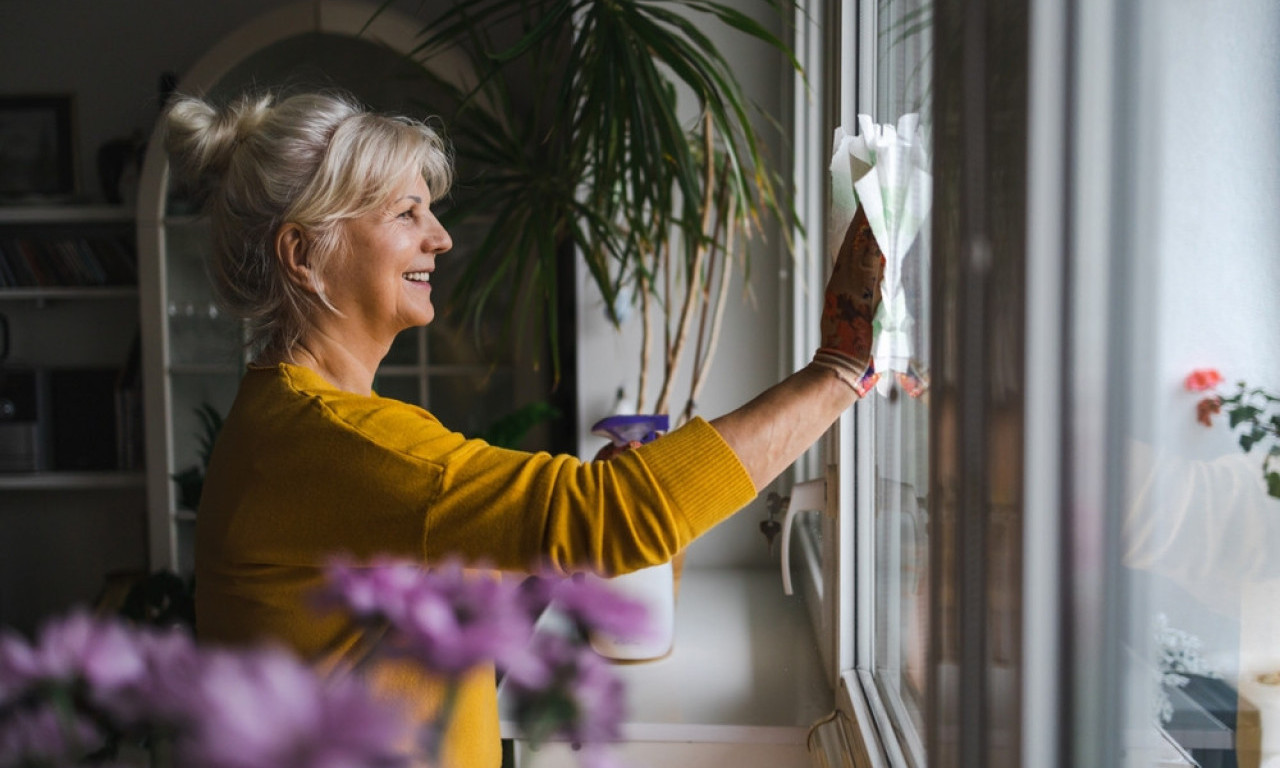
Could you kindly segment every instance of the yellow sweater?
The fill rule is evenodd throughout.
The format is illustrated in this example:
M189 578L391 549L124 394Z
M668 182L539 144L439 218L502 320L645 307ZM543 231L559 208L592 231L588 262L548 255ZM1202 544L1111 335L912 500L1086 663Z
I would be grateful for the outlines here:
M663 562L755 496L754 485L734 454L710 425L698 418L661 439L607 461L583 462L573 457L504 450L450 431L424 409L375 395L361 396L338 390L310 369L286 364L248 370L212 454L196 528L196 608L199 634L204 641L232 643L283 642L305 657L327 665L340 664L360 645L360 632L341 615L315 613L309 595L322 584L322 568L330 556L341 553L363 560L379 554L410 558L429 563L453 554L513 572L543 567L617 574ZM494 672L478 670L463 687L446 741L444 761L449 768L498 768L500 755ZM382 664L374 673L380 688L411 698L418 718L430 717L438 704L439 685L410 664Z

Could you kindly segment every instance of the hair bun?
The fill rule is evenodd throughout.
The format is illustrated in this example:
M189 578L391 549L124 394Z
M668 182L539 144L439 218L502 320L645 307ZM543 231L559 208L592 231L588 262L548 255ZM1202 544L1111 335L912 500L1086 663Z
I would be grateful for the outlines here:
M253 134L269 115L274 99L269 95L246 95L220 110L201 98L177 95L165 113L165 145L177 177L191 187L201 198L218 185L227 172L237 146Z

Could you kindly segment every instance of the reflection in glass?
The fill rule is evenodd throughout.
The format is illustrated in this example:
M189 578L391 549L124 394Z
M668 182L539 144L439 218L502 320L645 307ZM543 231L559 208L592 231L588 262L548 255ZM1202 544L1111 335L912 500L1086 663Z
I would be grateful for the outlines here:
M894 336L892 370L884 370L876 392L864 406L863 415L870 417L871 453L875 483L873 494L875 552L875 683L905 760L912 765L923 765L925 759L923 742L929 627L929 358L931 242L927 217L910 247L887 264L886 277L893 274L892 296L887 296L877 320L879 333ZM926 171L932 151L932 0L894 0L876 3L875 123L906 127L916 120L910 148ZM917 195L932 195L927 188L912 191ZM880 348L877 363L888 351Z

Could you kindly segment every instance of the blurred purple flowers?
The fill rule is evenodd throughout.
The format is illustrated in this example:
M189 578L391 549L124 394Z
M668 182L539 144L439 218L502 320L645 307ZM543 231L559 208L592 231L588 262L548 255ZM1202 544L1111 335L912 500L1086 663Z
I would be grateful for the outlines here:
M323 679L287 651L269 648L235 651L199 648L185 631L141 628L76 612L46 625L33 644L13 634L0 638L0 765L82 765L110 755L101 751L128 744L169 747L175 764L195 768L283 768L404 765L408 727L401 714L378 703L360 681L336 676Z
M128 765L127 748L152 753L139 764L213 768L391 768L412 763L413 731L403 712L376 698L358 674L321 674L286 650L270 647L234 650L199 646L185 630L140 627L78 611L46 624L33 642L13 633L0 633L0 766ZM369 624L391 627L378 651L412 658L453 685L476 666L492 664L505 675L519 726L533 743L561 737L580 747L583 766L598 768L613 765L606 744L618 738L624 703L622 687L609 665L591 650L585 638L592 629L634 633L644 628L643 608L614 596L598 584L577 579L531 577L519 582L449 562L428 570L414 563L384 559L363 563L333 562L321 601ZM447 708L417 741L434 756L449 716ZM534 631L538 619L548 608L567 619L574 631Z
M643 606L618 596L600 584L578 578L535 576L519 582L487 572L469 571L455 560L426 571L413 562L379 559L363 565L339 560L330 565L328 585L321 601L372 624L387 623L393 630L383 648L386 653L407 655L454 683L468 670L489 662L505 675L518 726L534 744L560 736L583 748L580 753L584 767L600 768L612 763L598 745L617 740L624 711L623 687L607 663L590 649L586 635L595 629L638 637L647 626ZM575 628L573 632L535 632L536 620L548 609L557 612ZM430 754L438 745L439 730L424 742Z

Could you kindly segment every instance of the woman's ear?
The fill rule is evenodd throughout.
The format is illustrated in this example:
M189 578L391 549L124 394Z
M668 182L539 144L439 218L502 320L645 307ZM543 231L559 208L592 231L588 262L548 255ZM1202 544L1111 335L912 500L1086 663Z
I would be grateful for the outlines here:
M315 292L317 281L312 270L310 260L310 243L301 227L295 223L284 223L277 232L275 239L275 254L287 278L296 285L309 291Z

